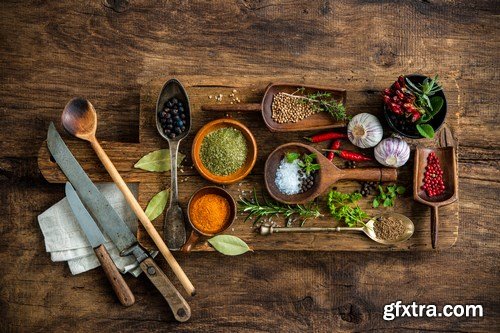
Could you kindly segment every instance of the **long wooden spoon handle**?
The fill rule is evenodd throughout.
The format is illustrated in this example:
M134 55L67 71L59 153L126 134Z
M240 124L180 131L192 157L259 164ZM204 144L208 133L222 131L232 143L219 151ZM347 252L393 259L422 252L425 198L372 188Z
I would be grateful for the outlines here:
M93 250L94 251L113 289L121 304L125 306L132 306L135 302L135 297L117 268L110 256L103 244Z
M438 237L439 217L438 211L438 207L432 206L431 207L431 234L432 248L435 249L437 245Z
M168 303L176 319L181 322L187 321L191 315L191 310L189 305L179 292L164 273L151 258L147 258L140 263L140 266L143 271L150 280L160 292Z
M210 104L202 105L201 108L204 111L209 111L214 112L212 111L229 112L260 112L261 110L261 104L259 103L242 103L240 104Z
M189 295L194 295L195 291L194 287L180 266L147 216L126 184L105 152L100 145L95 136L90 142L98 157L101 161L115 183L123 194L126 200L154 242L181 283Z
M397 173L396 169L392 168L361 168L357 169L342 169L343 174L342 174L340 179L345 179L367 181L380 181L384 182L395 181L397 180Z

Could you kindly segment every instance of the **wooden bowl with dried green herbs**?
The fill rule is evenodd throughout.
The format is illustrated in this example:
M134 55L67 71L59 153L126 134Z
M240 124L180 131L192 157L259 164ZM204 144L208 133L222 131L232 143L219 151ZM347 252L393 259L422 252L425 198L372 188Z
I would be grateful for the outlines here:
M231 184L241 180L247 176L251 171L256 161L257 155L257 146L255 138L248 128L238 121L232 119L224 118L209 122L200 129L196 135L192 147L192 159L195 167L204 178L217 184Z

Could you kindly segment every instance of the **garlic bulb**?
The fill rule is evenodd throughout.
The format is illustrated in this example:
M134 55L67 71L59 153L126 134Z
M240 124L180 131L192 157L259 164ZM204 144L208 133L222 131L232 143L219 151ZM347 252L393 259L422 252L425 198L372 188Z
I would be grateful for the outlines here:
M383 134L383 129L381 124L377 117L371 114L367 113L362 113L357 115L352 118L348 125L347 131L349 140L356 146L362 148L368 148L376 146L382 138Z
M381 141L374 150L375 157L378 162L385 166L392 167L400 167L404 165L408 160L410 156L410 148L408 144L403 140L399 138L395 137L391 137Z

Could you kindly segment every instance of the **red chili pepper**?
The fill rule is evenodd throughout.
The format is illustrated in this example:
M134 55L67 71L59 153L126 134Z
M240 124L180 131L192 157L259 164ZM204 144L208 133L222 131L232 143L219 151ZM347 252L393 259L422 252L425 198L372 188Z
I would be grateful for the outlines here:
M341 141L340 140L336 140L334 141L333 141L330 148L333 151L329 151L327 155L327 157L329 161L333 161L335 155L334 150L339 150L341 143Z
M314 143L323 142L323 141L339 139L343 139L347 138L347 134L343 133L333 132L325 132L327 133L323 133L317 134L309 138L310 137L305 137L303 138L307 140Z
M355 152L346 150L340 150L342 151L338 151L338 156L346 160L358 162L366 161L370 161L373 159L360 153Z

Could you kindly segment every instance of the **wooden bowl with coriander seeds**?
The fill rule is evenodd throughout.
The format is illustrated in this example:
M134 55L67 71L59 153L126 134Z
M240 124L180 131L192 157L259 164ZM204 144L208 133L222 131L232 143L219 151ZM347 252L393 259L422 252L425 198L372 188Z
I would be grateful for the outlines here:
M210 122L203 126L197 133L194 139L192 147L192 159L195 167L202 177L214 183L222 185L232 184L245 178L251 171L256 161L257 155L257 144L255 138L248 128L240 122L233 119L221 118Z

